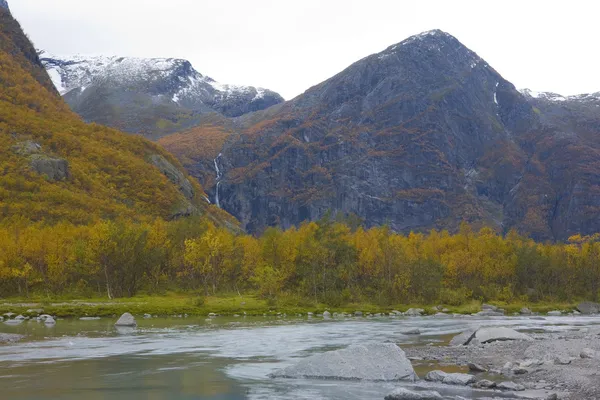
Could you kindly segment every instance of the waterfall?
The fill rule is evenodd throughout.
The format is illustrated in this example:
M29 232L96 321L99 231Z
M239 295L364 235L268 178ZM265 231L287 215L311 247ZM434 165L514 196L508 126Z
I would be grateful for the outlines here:
M220 181L222 177L222 173L220 168L219 167L218 162L219 158L223 155L220 152L217 157L213 160L214 162L215 169L216 173L216 178L215 199L215 203L217 207L221 208L220 204L219 195L219 187L221 182Z

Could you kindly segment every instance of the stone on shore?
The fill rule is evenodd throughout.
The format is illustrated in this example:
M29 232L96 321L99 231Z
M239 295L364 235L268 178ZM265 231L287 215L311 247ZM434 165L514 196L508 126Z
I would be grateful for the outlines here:
M119 319L115 324L115 326L126 327L133 327L137 326L135 319L131 313L125 312Z
M497 384L496 388L501 390L512 391L524 391L525 387L522 385L510 381L506 381L498 384Z
M471 340L473 336L479 328L474 328L476 329L471 329L463 332L458 335L457 335L452 339L451 340L449 344L451 346L459 346L468 344L470 340Z
M425 311L424 309L416 308L411 308L405 312L404 315L409 316L421 316Z
M384 398L384 400L441 400L444 398L438 392L434 391L413 391L403 388L398 388Z
M482 389L491 389L496 387L497 385L497 383L489 380L484 379L479 381L478 381L473 384L473 388Z
M580 313L585 315L596 314L600 313L600 305L599 303L587 302L583 302L577 306L577 309Z
M329 311L325 311L323 314L323 318L326 319L330 319L331 317L331 313Z
M562 312L557 310L553 311L551 311L546 314L549 316L561 316L562 314Z
M301 360L295 364L274 372L270 377L348 380L384 381L413 381L418 378L410 362L401 348L392 343L353 345L346 348L314 355Z
M529 308L525 307L521 309L520 312L521 315L531 315L532 313L532 312Z
M484 344L499 341L520 340L524 340L529 341L534 340L529 336L519 332L513 329L505 327L489 327L487 328L481 328L476 331L471 339L467 344Z
M488 370L484 367L478 364L474 363L468 363L468 367L470 371L475 372L487 372Z
M439 370L429 371L425 377L425 380L432 382L440 382L444 384L453 385L465 386L475 382L476 380L475 376L469 374L457 373L447 373L443 371Z
M582 350L580 354L580 357L584 359L592 359L596 358L596 353L593 349L587 348L586 348Z

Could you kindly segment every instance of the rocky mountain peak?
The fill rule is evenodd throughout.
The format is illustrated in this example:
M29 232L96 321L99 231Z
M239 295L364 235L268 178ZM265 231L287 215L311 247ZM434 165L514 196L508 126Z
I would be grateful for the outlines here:
M3 8L10 11L9 6L7 0L0 0L0 8Z
M38 50L38 55L57 89L73 109L88 121L101 123L134 133L142 133L155 138L167 133L188 128L198 124L204 115L217 113L227 117L237 117L250 112L261 110L284 101L280 95L267 89L248 86L222 84L196 70L188 60L173 58L144 58L113 56L89 56L81 55L57 56Z

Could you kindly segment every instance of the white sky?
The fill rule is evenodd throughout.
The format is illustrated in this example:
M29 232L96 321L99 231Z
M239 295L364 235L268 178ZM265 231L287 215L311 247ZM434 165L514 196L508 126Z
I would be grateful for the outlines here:
M273 89L289 99L335 74L357 60L422 31L438 28L450 33L485 59L501 74L519 88L556 92L565 95L600 91L600 56L598 50L600 35L600 1L485 0L197 0L8 0L11 9L37 47L56 54L94 54L149 57L173 57L189 59L199 72L223 83L255 85Z

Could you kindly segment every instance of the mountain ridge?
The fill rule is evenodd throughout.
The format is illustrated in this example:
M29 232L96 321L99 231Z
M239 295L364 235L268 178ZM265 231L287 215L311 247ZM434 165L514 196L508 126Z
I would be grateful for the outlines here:
M238 117L231 124L213 121L179 134L162 138L160 142L180 158L190 173L205 183L213 199L216 194L215 158L219 153L219 196L222 207L237 216L249 231L260 231L275 224L287 227L322 217L327 211L353 213L365 219L368 226L388 224L396 231L427 230L432 228L456 230L462 220L491 226L502 232L514 228L541 240L563 240L573 233L591 231L590 215L568 204L582 202L595 209L595 200L583 193L596 193L600 179L600 168L594 170L591 177L585 166L575 161L582 150L595 160L593 139L574 123L567 126L557 115L570 114L572 119L585 114L593 125L600 117L595 109L578 99L578 110L564 108L576 100L559 105L521 93L486 62L451 35L434 29L409 38L358 61L326 81L312 87L299 96L272 109ZM577 189L575 171L581 172L579 182L586 190ZM594 210L592 220L598 220L598 214ZM561 171L570 169L569 178ZM563 143L561 152L556 143Z

